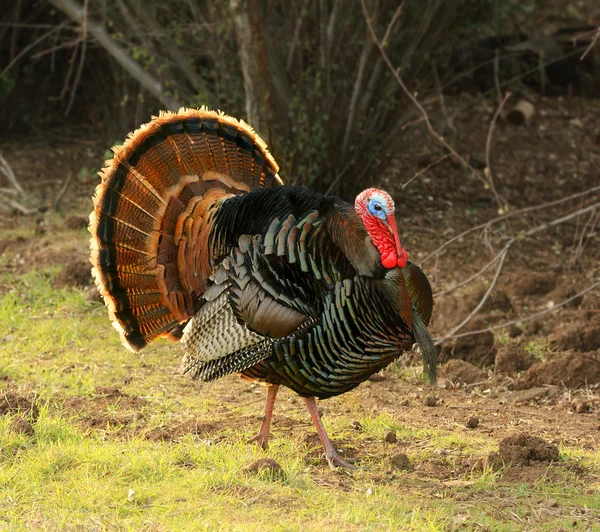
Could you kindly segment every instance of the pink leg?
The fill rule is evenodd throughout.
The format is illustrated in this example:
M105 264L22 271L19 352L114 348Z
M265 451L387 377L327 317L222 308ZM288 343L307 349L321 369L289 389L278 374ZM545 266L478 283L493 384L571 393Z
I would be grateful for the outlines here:
M270 385L268 386L264 417L258 434L251 438L248 442L252 442L256 441L259 446L264 450L268 450L268 441L269 437L271 420L275 401L279 387L279 385Z
M328 437L319 415L314 397L305 397L303 398L310 413L325 451L325 457L331 468L335 468L335 466L343 467L349 469L357 469L355 466L347 462L339 455Z

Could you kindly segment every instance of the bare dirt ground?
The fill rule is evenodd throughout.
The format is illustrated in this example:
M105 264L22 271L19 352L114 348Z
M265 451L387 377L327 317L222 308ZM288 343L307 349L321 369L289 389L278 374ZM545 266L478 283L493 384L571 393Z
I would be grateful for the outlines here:
M405 383L392 372L385 372L380 381L362 385L354 397L365 411L401 410L404 419L429 426L481 431L499 441L516 432L539 437L554 444L576 440L588 447L597 447L600 439L600 290L596 289L535 320L520 323L519 319L551 308L595 283L600 275L600 253L597 210L517 242L510 251L495 288L476 316L459 332L483 329L512 320L515 324L481 334L444 341L441 374L437 388ZM515 235L573 212L598 198L597 192L523 216L515 216L482 230L472 231L431 256L453 236L505 213L558 200L600 184L600 104L599 100L537 98L536 113L530 125L518 127L500 120L495 128L490 156L495 185L507 204L501 212L492 195L451 156L436 164L403 189L400 185L445 154L419 125L414 127L389 173L364 185L383 183L396 197L400 233L413 261L423 264L436 292L449 291L436 297L432 332L443 337L476 307L488 287L496 266L457 290L452 288L476 273ZM27 146L3 144L1 149L19 179L40 204L52 204L69 174L72 181L62 202L64 215L59 222L43 213L32 217L1 215L0 249L2 272L19 273L51 264L61 268L54 285L89 288L93 299L86 247L81 238L68 239L85 228L97 170L107 149L88 139L68 142ZM460 129L453 142L461 154L472 162L485 161L486 140L495 102L464 96L446 99L447 112ZM112 421L126 426L143 400L110 390L93 400L71 400L64 407L83 413L88 428L106 425L107 404L117 402L120 411ZM232 420L220 419L202 424L190 419L171 427L149 432L146 437L168 439L187 433L205 433ZM427 474L451 479L452 471L441 459ZM343 415L344 397L327 402L326 408ZM399 365L419 365L416 356L405 356ZM439 114L441 128L444 122L437 102L429 110ZM374 452L368 448L352 450L359 456ZM438 399L425 407L424 398L433 395ZM3 284L0 293L7 293L12 287Z

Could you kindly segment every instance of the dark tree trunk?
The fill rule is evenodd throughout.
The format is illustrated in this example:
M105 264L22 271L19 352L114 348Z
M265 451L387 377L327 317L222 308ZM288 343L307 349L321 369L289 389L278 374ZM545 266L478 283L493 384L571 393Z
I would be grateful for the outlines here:
M267 43L264 31L264 21L261 15L260 0L230 0L230 5L233 16L244 82L247 121L271 147L276 142L277 118L275 95L272 76L269 67L269 57Z

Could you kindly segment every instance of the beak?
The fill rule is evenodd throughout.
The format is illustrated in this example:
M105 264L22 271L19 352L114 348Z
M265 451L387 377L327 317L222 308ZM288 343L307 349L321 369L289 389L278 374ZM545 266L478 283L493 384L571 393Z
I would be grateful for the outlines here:
M402 268L405 267L408 261L408 255L405 249L401 245L396 224L393 214L389 216L383 222L387 229L389 230L393 237L395 242L398 261L398 267Z

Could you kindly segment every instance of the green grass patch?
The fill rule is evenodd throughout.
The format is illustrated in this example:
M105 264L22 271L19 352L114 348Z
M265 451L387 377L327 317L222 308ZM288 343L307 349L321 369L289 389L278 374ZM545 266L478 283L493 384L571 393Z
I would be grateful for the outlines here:
M561 447L562 461L580 465L581 471L547 475L534 482L505 483L501 471L467 466L498 447L498 438L486 430L470 431L456 423L445 423L443 407L437 421L415 400L410 408L397 407L403 393L420 393L419 368L398 368L385 374L401 389L389 392L388 402L369 399L370 383L342 397L323 403L325 425L335 443L356 453L363 461L355 474L327 469L319 445L304 438L315 433L301 401L284 391L276 404L271 448L266 454L246 441L258 429L265 391L229 377L213 384L193 382L177 373L181 354L176 345L161 341L137 355L123 349L101 303L87 301L84 290L52 287L61 266L51 265L31 271L0 270L0 284L11 288L0 297L0 376L1 391L33 400L38 410L35 414L10 410L0 417L0 530L266 530L297 531L348 530L520 530L595 529L599 496L600 453L588 443L569 442ZM248 464L266 455L277 461L286 473L281 477L247 473ZM395 470L389 458L399 452L408 454L412 468ZM20 417L32 424L30 433L14 429ZM397 444L383 443L389 431L396 432ZM87 238L84 233L69 232L69 237ZM401 373L411 384L404 384L395 373ZM549 499L557 505L543 506Z

